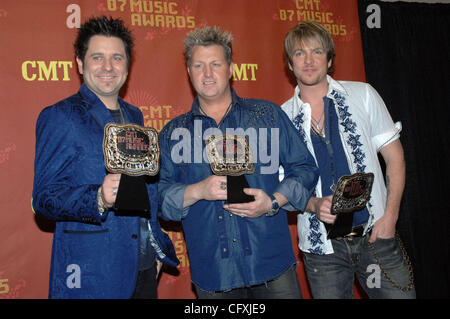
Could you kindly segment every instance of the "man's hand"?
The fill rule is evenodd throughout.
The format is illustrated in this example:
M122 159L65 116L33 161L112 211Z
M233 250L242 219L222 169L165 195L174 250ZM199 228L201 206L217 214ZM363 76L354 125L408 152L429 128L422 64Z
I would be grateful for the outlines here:
M105 206L108 208L112 207L114 205L117 195L117 193L121 176L121 174L110 174L106 175L102 184L102 195Z
M227 196L226 181L226 176L222 176L212 175L199 183L200 198L206 200L212 201L213 200L226 200Z
M332 196L333 195L331 195L321 198L315 197L311 197L308 202L306 209L307 211L314 212L318 218L320 220L325 223L332 224L335 222L337 215L335 215L331 214Z
M184 207L190 206L200 200L207 200L211 201L216 200L227 200L226 180L226 176L222 176L212 175L198 183L189 185L186 189L184 196L183 208Z
M375 242L377 238L385 239L392 238L395 236L396 228L395 230L396 221L389 215L386 214L378 220L374 225L372 231L372 232L368 242L373 243Z
M243 192L249 195L253 195L255 199L254 201L246 203L241 203L225 204L224 209L236 215L243 217L255 218L260 216L270 211L272 207L272 202L270 198L264 191L260 189L250 188L244 188Z

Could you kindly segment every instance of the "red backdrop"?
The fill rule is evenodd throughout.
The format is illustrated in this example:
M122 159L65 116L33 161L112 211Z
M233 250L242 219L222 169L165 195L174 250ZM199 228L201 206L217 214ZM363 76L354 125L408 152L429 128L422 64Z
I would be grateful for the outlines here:
M182 52L184 35L194 28L204 25L217 25L233 33L234 61L236 65L232 84L240 96L267 99L280 104L292 96L294 84L285 67L283 59L283 40L286 33L293 25L310 18L326 26L333 34L337 53L334 78L349 80L365 80L356 0L216 0L212 1L198 0L151 1L143 0L1 0L0 5L0 103L1 107L0 128L0 298L47 298L53 223L37 220L31 208L35 135L35 124L38 114L43 108L76 92L81 84L74 59L73 43L79 23L89 17L103 14L122 18L132 30L136 39L135 53L127 84L121 95L129 102L140 107L145 117L145 125L154 127L159 131L170 119L189 110L193 97ZM172 240L181 263L176 269L168 269L162 274L159 285L159 298L194 298L190 282L189 263L180 223L163 223ZM298 272L304 297L310 296L297 246L296 219L293 214L291 221L292 244L300 262Z

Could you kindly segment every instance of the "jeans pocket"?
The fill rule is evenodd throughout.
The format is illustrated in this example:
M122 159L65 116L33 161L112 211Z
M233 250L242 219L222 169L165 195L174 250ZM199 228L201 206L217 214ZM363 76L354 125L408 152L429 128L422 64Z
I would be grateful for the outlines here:
M397 241L395 237L391 237L393 238L377 238L375 242L371 244L369 242L369 249L371 249L378 257L382 259L389 258L387 259L399 256L401 257L401 252L398 245Z
M412 267L410 260L404 247L399 237L396 235L395 237L383 239L384 238L379 238L372 244L367 241L369 253L374 264L378 265L381 272L386 279L388 281L395 287L404 291L412 290L414 281Z

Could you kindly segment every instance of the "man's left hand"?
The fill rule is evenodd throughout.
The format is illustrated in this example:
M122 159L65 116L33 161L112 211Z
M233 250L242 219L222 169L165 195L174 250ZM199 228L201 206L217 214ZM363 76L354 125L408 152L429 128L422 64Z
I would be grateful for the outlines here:
M255 199L254 201L247 203L242 203L226 204L222 207L228 211L236 215L243 217L255 218L260 216L270 211L272 207L272 202L270 198L264 191L260 189L250 188L244 188L244 192L248 195L253 195Z
M370 244L375 242L377 238L385 239L392 238L395 236L396 229L395 228L396 221L393 221L390 217L385 214L383 217L382 217L374 224L372 232L370 237L369 240Z

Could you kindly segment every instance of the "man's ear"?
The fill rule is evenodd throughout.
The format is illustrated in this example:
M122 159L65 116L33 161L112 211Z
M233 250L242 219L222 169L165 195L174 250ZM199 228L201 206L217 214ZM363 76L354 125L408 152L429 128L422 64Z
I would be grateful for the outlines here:
M289 70L293 72L293 68L291 62L286 63L288 64L288 66Z
M78 66L78 70L80 74L83 74L83 63L77 56L76 61Z
M234 63L232 61L230 64L230 71L229 69L230 73L229 78L230 80L233 74L234 67Z

